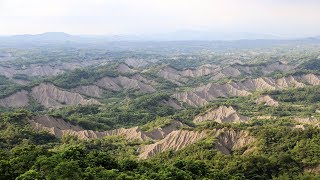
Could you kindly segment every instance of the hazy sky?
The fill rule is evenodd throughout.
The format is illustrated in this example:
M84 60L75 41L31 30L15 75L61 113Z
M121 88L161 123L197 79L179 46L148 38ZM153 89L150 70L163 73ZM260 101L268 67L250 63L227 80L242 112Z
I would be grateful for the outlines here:
M179 30L201 30L219 32L249 32L304 36L307 35L320 35L320 0L0 0L0 34L31 34L47 32L65 32L73 34L137 34L154 33L171 32Z

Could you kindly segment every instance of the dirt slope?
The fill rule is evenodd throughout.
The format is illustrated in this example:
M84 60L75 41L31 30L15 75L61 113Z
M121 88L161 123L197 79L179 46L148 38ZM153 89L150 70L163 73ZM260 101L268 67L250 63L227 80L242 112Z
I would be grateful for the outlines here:
M17 92L5 98L1 99L0 100L0 106L5 107L11 107L16 108L28 106L29 101L28 92L24 90Z
M72 90L72 91L77 93L86 95L87 96L99 98L102 96L103 90L98 87L99 86L93 85L90 85L86 86L79 86L73 89Z
M152 86L143 82L142 81L139 77L135 76L133 78L129 78L124 76L119 76L117 77L105 77L97 81L95 84L100 87L114 91L120 91L124 89L128 89L126 90L133 89L138 90L142 92L154 92L155 90Z
M275 100L270 96L268 95L264 95L266 96L261 96L256 99L256 103L259 104L263 104L268 106L272 106L276 107L279 106L279 102Z
M208 110L205 114L197 116L193 121L193 122L197 123L207 121L214 121L220 123L228 123L245 122L249 120L249 118L238 114L234 108L230 106L228 107L224 106L220 106L220 107L216 109L212 109Z
M137 68L147 66L149 63L146 61L142 59L138 59L130 58L128 59L126 59L125 62L127 64L130 66Z
M193 131L181 130L176 130L178 131L174 131L169 134L163 139L153 144L143 146L140 151L141 152L139 156L140 159L145 159L158 153L160 153L168 150L171 149L176 151L181 149L188 145L198 141L203 138L206 137L206 132L202 131L202 132Z
M48 83L43 83L39 85L32 88L31 95L37 102L44 106L48 108L57 108L68 105L82 105L95 104L99 104L99 102L93 99L86 99L82 96L80 94L66 91L59 88L58 88L52 84Z
M182 126L182 123L178 122L179 121L174 121L170 124L164 127L156 129L150 132L143 131L138 127L133 127L128 129L122 128L106 131L98 131L86 130L77 125L74 125L62 119L49 116L45 115L36 116L32 117L29 121L33 128L40 130L45 130L59 138L65 135L70 135L75 136L81 139L88 139L101 138L107 136L123 136L131 140L135 139L143 141L150 140L156 140L161 139Z

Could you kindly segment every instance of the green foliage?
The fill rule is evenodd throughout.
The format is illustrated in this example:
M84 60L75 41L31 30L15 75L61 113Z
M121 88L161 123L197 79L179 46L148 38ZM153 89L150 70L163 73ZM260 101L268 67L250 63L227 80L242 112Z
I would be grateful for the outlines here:
M91 67L83 69L76 69L57 76L49 80L52 82L56 85L60 87L69 89L72 88L82 85L87 85L91 84L99 79L107 76L112 77L114 77L120 75L121 73L116 70L118 63L110 63L110 64L103 66L95 67Z
M102 107L98 106L91 105L87 106L79 106L62 108L49 113L57 117L61 117L72 122L76 122L83 127L88 129L101 130L105 130L112 129L120 127L126 127L139 125L143 125L149 122L154 120L158 117L164 117L168 116L173 115L175 111L173 108L166 105L162 102L169 98L169 96L164 94L149 94L137 98L133 100L127 101L114 105L107 105Z
M315 70L320 70L320 60L318 59L312 59L314 60L310 60L300 65L299 69Z
M282 91L275 91L271 92L271 95L277 100L285 102L300 103L308 103L308 104L312 103L316 103L320 101L320 86L315 86L313 87L307 87L303 88L293 89Z
M156 120L149 122L141 127L142 130L145 131L151 131L155 129L163 127L171 123L172 121L172 119L165 117L161 117L163 118L156 118Z

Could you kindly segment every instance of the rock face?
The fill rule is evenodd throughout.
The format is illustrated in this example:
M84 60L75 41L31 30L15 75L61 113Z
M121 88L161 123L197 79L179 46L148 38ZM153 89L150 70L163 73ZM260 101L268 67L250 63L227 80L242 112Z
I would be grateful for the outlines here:
M99 86L93 85L90 85L86 86L80 86L73 89L71 90L74 92L75 92L86 95L87 96L99 98L102 96L103 90L98 87Z
M204 114L202 115L197 116L193 121L193 122L198 123L206 121L214 121L220 123L228 123L245 122L249 120L249 118L238 114L234 108L230 106L229 107L223 106L218 107L220 108L215 109L211 109Z
M235 82L223 84L216 84L210 83L204 86L199 87L194 89L190 91L178 93L174 94L173 97L179 100L187 103L192 106L200 106L205 104L219 97L244 96L250 95L254 91L272 90L283 89L291 87L300 88L298 87L303 87L307 85L319 85L320 81L319 77L312 74L300 76L290 76L281 78L276 80L269 78L265 78L249 79L242 82ZM303 83L307 81L307 84Z
M66 135L70 135L75 136L81 139L90 139L101 138L107 136L123 136L131 140L137 139L142 141L151 140L156 140L161 139L165 137L172 132L184 125L181 122L175 121L168 125L164 127L156 129L150 132L143 131L138 127L133 127L128 129L122 128L106 131L100 131L86 130L77 125L74 125L62 119L49 116L45 115L41 115L39 116L35 116L30 119L29 122L35 130L42 130L47 131L52 134L59 138Z
M248 132L244 131L237 131L233 129L229 129L225 128L221 130L220 130L219 134L216 138L216 140L215 147L224 154L230 154L235 150L241 148L250 144L254 142L256 140L251 136L250 136Z
M28 106L29 101L28 92L24 90L17 92L5 98L1 99L0 100L0 106L5 107L9 107L16 108Z
M101 79L96 82L96 85L100 87L114 91L120 91L124 89L129 90L129 89L133 89L138 90L142 92L154 92L155 90L152 86L143 82L135 76L137 78L130 78L123 76L120 76L116 77L105 77Z
M279 106L279 102L275 100L270 96L268 95L264 95L266 96L261 96L256 99L256 103L259 104L263 104L268 106L272 106L276 107Z
M58 108L67 105L84 105L95 104L99 104L99 102L93 99L88 100L83 97L79 94L66 91L63 90L58 88L52 84L47 83L43 83L39 85L32 88L31 96L39 103L47 108Z
M189 145L196 142L205 137L206 137L206 132L202 131L202 132L193 131L181 130L176 130L178 131L174 131L169 134L163 139L153 144L143 146L140 151L141 152L139 156L140 159L145 159L154 155L168 150L171 149L176 151L181 149L188 145Z

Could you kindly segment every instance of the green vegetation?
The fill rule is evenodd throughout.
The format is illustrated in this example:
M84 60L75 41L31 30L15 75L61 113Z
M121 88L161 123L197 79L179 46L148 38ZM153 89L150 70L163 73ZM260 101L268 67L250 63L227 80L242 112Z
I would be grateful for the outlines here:
M78 123L85 128L89 129L98 130L107 130L122 127L126 127L146 124L146 123L156 119L158 117L164 117L169 116L174 114L175 110L171 107L164 104L163 101L169 98L169 96L164 94L152 94L139 97L133 100L126 100L120 104L112 105L106 105L102 107L96 106L85 106L67 107L52 111L51 114L57 117L61 117L67 120Z
M319 70L320 68L320 59L315 59L308 61L300 65L300 68L308 70Z
M316 86L312 87L307 87L303 88L293 89L282 91L273 91L271 94L275 99L281 101L285 102L298 103L303 103L308 104L312 103L313 104L319 102L320 102L320 86Z
M72 137L65 137L59 140L44 132L34 132L27 124L27 117L31 115L26 110L0 114L1 123L0 140L1 144L0 169L1 178L6 179L118 179L236 179L281 179L285 177L292 179L318 179L320 176L315 175L304 172L304 168L313 167L320 163L320 130L313 128L306 130L293 129L281 123L275 123L271 120L258 120L246 125L251 134L258 140L252 152L244 155L245 149L238 149L230 155L222 155L214 146L215 139L211 137L204 139L177 152L168 151L144 161L135 159L140 142L136 141L129 141L119 137L109 137L93 140L78 140Z
M86 85L91 84L99 79L107 76L114 77L120 74L116 70L116 65L118 64L110 64L105 66L101 66L97 68L78 69L71 71L67 72L63 74L59 75L52 80L49 81L51 81L56 85L63 88L67 88L67 89L76 87L80 85Z

